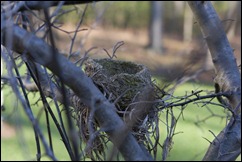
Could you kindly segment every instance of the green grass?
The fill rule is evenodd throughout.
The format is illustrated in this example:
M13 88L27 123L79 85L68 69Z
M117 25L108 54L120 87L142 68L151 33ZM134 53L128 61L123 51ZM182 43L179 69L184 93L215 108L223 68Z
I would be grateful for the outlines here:
M225 124L225 119L221 120L220 118L216 117L211 118L202 123L198 126L193 123L199 119L197 118L202 119L210 115L206 109L206 108L193 104L189 104L183 114L183 118L179 119L176 130L177 135L174 136L173 141L174 142L170 153L167 160L201 160L204 155L207 148L208 148L209 144L203 137L212 141L214 138L212 134L208 131L210 130L216 135L224 128ZM6 110L2 114L11 125L19 128L16 136L9 138L1 138L1 160L35 160L36 146L33 132L32 127L23 110L20 103L16 102L17 100L13 95L9 95L5 97L5 104ZM66 150L54 125L51 119L51 123L53 142L56 157L60 160L70 160ZM187 83L182 86L178 87L175 92L175 96L183 96L186 92L191 92L191 90L205 89L206 90L213 90L212 86L199 85L191 83ZM160 141L164 141L166 134L166 126L160 122L160 132L161 136ZM39 121L42 129L47 138L46 125L44 115L43 113ZM225 115L222 108L211 106L210 108L217 114ZM36 105L32 107L35 115L37 115L43 107L39 102L38 106ZM177 116L180 112L179 107L172 108ZM35 103L39 95L34 96L36 97L31 96L31 102ZM162 151L158 149L158 155L157 160L160 160L161 158ZM165 120L165 113L161 113L160 120ZM48 157L44 156L41 160L50 160ZM10 90L9 88L4 91L6 96ZM42 146L42 152L44 155L44 150ZM55 108L52 110L55 111Z
M217 134L222 130L225 125L225 120L221 120L215 117L208 119L205 123L201 123L198 127L195 123L198 119L202 119L210 115L205 107L197 106L196 104L190 103L185 109L182 116L178 120L175 132L176 134L173 139L173 143L172 148L167 160L175 160L177 161L184 160L188 161L193 160L201 160L204 155L207 148L208 148L209 144L203 137L208 138L211 142L214 138L213 135L208 131L210 130ZM192 83L188 83L178 87L175 91L174 96L183 96L187 93L191 93L192 90L213 90L213 87L211 86L200 85ZM160 128L161 137L160 141L163 142L166 136L166 126L161 123ZM219 114L224 114L222 109L214 106L208 106L215 112ZM181 107L174 107L173 110L177 118L181 111ZM160 120L165 121L165 112L161 114ZM161 160L161 152L157 159L157 160Z
M32 127L29 120L26 115L20 103L21 102L14 102L17 101L16 97L12 94L5 96L4 103L6 110L1 113L5 120L16 129L16 135L12 137L8 138L1 138L1 160L36 160L36 146L34 133ZM70 160L66 150L59 134L54 124L52 119L50 119L50 125L52 132L52 137L54 149L54 153L59 160ZM40 115L39 122L40 127L47 138L47 133L46 126L45 117L42 104L38 102L38 105L31 106L35 117L42 113L42 115ZM32 104L36 102L39 95L34 96L30 93L29 97ZM4 94L9 94L10 88L4 89ZM50 158L43 156L42 160L50 160ZM44 148L42 144L42 154L44 155ZM54 107L53 111L57 114ZM8 131L7 129L2 131Z
M205 155L206 151L209 146L209 142L203 138L209 139L208 140L213 142L214 137L210 130L217 136L221 130L225 127L226 123L226 119L218 116L213 116L198 125L195 124L195 122L200 121L212 115L210 114L207 109L200 104L198 105L191 103L186 108L183 114L182 118L179 119L176 129L175 133L179 133L173 137L173 145L170 153L167 159L169 161L198 161L202 160L203 156ZM191 93L192 90L206 90L211 91L214 89L213 86L209 86L205 85L191 83L187 83L177 88L175 92L175 96L183 96L187 93ZM227 116L223 108L215 106L209 105L210 110L216 115ZM160 141L164 141L166 134L166 126L161 124L160 129L161 137ZM173 109L177 117L181 111L179 107L177 107ZM161 120L165 118L165 113L161 116ZM157 160L161 160L161 154L160 156ZM241 159L240 155L237 160Z

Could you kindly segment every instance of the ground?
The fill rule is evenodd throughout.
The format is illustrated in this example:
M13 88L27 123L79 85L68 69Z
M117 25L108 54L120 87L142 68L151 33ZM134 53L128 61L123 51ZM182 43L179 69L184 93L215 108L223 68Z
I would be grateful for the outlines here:
M1 120L1 138L10 138L16 135L16 131L15 131L14 127L13 127L7 123Z

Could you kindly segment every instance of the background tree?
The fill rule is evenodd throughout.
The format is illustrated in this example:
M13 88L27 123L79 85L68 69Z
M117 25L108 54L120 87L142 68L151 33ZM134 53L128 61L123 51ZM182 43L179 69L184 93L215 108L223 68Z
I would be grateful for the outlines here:
M149 47L153 50L159 53L162 53L162 19L162 2L160 1L151 1L150 4L151 8L150 11L151 11L149 31Z

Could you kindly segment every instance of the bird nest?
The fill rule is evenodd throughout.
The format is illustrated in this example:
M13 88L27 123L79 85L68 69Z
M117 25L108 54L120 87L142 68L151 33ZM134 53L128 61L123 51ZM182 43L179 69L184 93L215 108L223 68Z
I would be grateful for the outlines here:
M85 64L85 73L90 77L91 77L95 84L111 102L115 102L115 104L118 110L121 111L125 110L138 94L142 91L144 87L151 84L151 77L147 68L143 65L135 64L131 62L119 61L107 59L89 59Z
M100 90L110 102L114 103L117 110L116 110L119 115L124 121L127 125L131 127L132 132L138 141L143 143L147 142L146 134L150 128L151 124L158 118L155 110L156 106L154 103L156 96L156 89L153 84L151 80L151 76L149 70L143 65L130 62L113 60L109 59L88 59L84 65L84 70L87 75L92 79L94 83ZM81 113L79 110L79 115L78 120L81 125L81 133L83 138L87 140L90 138L87 127L87 119L89 115L89 110L86 106L82 104ZM104 147L102 145L103 143L100 138L96 138L93 144L99 152L102 152ZM98 126L97 123L93 123L95 130Z

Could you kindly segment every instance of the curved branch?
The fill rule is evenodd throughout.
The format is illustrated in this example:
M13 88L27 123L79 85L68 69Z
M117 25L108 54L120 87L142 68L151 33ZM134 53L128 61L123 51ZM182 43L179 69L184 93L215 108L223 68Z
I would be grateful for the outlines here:
M23 29L17 26L11 26L11 30L12 38L7 37L9 31L7 25L1 22L2 44L5 46L11 44L13 50L19 53L26 51L30 58L34 61L45 66L50 70L56 75L61 78L66 85L69 86L82 101L82 102L95 111L95 117L99 123L101 127L109 135L111 140L118 148L121 153L126 160L152 160L141 148L135 139L129 131L125 137L123 131L126 130L126 126L115 111L114 105L109 102L103 95L100 91L94 84L90 78L86 76L82 70L69 61L41 39L37 37Z
M13 8L14 6L14 10L17 12L19 11L30 10L38 10L55 6L57 6L61 3L64 3L64 5L70 5L81 4L85 4L95 2L97 1L22 1L18 2L14 2L8 5L3 6L2 10L7 11Z
M235 108L241 100L241 76L238 68L236 64L236 60L233 53L233 49L231 47L224 31L220 20L217 14L212 5L210 1L197 1L193 2L188 2L198 22L204 37L206 41L212 56L212 60L214 64L216 75L215 82L220 86L220 91L225 92L229 91L234 93L228 98L233 108Z
M196 19L200 27L204 37L206 41L210 51L215 69L216 75L215 82L219 87L220 92L231 92L231 95L227 97L229 103L233 109L233 115L228 125L220 133L212 143L209 148L203 160L207 160L211 161L215 160L220 161L229 161L234 160L238 157L241 152L241 93L241 76L238 69L236 64L236 60L233 54L233 50L230 45L222 26L219 18L210 1L189 1L188 3L193 12Z

